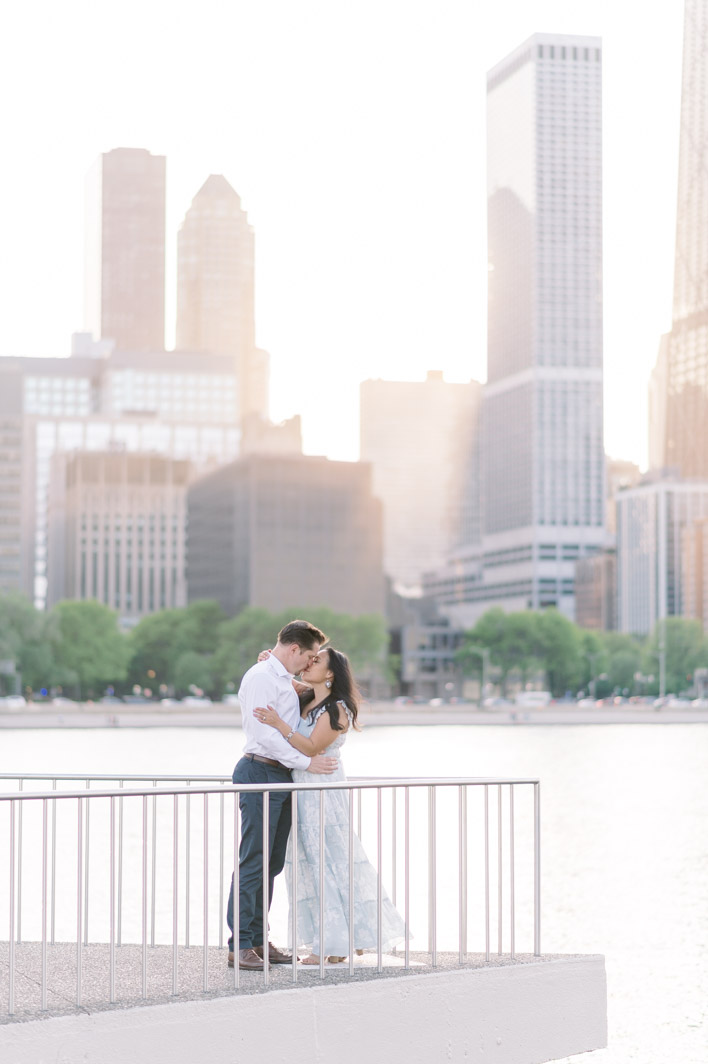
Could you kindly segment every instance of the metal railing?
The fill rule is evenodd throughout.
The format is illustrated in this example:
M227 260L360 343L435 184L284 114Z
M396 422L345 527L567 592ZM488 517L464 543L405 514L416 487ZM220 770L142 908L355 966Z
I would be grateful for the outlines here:
M518 912L523 909L522 934L530 952L540 956L540 785L538 779L416 778L355 779L330 783L320 776L305 784L233 785L215 777L2 774L0 786L17 788L0 794L0 871L7 855L7 875L0 874L0 919L8 931L7 1015L14 1016L17 949L29 943L39 946L39 1010L47 1012L48 960L53 945L71 943L75 950L75 1005L83 1006L82 963L91 942L108 944L108 1004L116 1002L116 956L123 945L141 946L139 1001L148 999L149 950L158 946L171 947L171 995L186 992L179 975L180 950L202 947L201 986L187 988L196 993L216 989L210 979L210 947L224 947L224 890L233 874L235 926L238 930L240 793L263 794L263 840L268 840L269 810L266 793L292 791L292 848L297 854L299 793L319 791L319 940L325 943L325 856L328 792L345 790L348 800L348 972L355 969L354 910L354 837L365 838L376 873L377 971L383 970L382 910L385 893L401 908L405 932L398 963L411 968L411 938L427 943L426 962L436 968L442 951L457 953L461 965L472 952L491 960L492 953L518 955ZM298 983L297 861L293 861L289 898L291 914L291 983ZM263 883L269 882L268 845L263 846ZM266 948L262 976L264 987L272 982ZM236 961L231 985L238 991L244 980ZM319 976L325 977L325 948L320 949ZM264 890L263 926L268 927L267 894ZM50 789L26 790L43 781ZM384 797L390 802L390 815L384 816ZM495 922L496 952L491 948Z

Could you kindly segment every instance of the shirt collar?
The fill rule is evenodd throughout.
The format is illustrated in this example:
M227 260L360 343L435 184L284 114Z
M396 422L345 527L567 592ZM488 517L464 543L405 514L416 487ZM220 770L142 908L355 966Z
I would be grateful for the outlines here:
M267 660L269 665L279 676L291 679L293 674L290 673L283 664L275 655L271 654Z

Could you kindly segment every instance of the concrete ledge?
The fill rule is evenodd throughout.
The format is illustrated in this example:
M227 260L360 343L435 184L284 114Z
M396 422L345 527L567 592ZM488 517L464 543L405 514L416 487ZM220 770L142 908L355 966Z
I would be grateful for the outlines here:
M602 956L547 959L502 967L469 968L389 979L277 990L264 994L224 997L11 1024L0 1027L0 1060L5 1064L143 1064L226 1064L262 1058L294 1064L360 1064L363 1060L408 1064L478 1061L482 1064L536 1064L604 1047L607 1041L605 968Z

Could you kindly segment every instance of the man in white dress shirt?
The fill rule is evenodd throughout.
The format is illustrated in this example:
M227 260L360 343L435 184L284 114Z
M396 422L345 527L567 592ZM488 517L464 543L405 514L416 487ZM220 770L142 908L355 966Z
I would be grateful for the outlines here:
M233 782L247 784L282 783L291 781L291 769L296 768L319 774L330 774L337 765L337 759L320 755L310 758L294 749L278 731L256 720L253 712L256 707L273 706L294 732L300 719L300 705L292 681L316 656L326 636L308 621L294 620L279 632L277 643L267 660L257 663L244 675L239 692L243 728L246 738L244 753L233 772ZM239 907L238 958L239 968L246 970L263 970L263 946L267 939L263 925L263 794L250 792L239 795L242 829L239 853ZM272 899L274 879L283 869L291 823L291 792L271 792L269 799L269 860L268 909ZM229 967L234 963L233 877L226 916L231 933L229 940ZM291 963L292 956L268 943L269 963Z

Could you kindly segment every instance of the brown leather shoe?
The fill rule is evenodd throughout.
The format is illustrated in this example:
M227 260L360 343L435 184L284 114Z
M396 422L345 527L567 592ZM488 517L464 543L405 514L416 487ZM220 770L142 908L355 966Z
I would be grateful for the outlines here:
M292 954L280 949L269 942L268 947L269 964L292 964ZM263 956L263 947L254 947L254 951L262 960Z
M263 971L263 961L261 956L252 948L239 950L238 956L239 970ZM234 962L234 954L229 954L228 966L233 968Z

